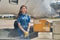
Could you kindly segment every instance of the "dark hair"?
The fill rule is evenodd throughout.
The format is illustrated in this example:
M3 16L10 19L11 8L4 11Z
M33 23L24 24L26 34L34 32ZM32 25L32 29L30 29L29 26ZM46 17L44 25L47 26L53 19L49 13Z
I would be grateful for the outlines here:
M21 10L24 6L27 10L27 6L23 5L20 7L20 9L18 14L18 18L19 16L22 12Z

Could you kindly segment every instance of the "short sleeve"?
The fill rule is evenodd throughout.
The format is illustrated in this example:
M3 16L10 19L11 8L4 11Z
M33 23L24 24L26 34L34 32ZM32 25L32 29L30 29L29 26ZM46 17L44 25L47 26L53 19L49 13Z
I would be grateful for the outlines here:
M20 23L20 16L17 18L17 22Z
M28 24L30 21L30 16L28 16Z

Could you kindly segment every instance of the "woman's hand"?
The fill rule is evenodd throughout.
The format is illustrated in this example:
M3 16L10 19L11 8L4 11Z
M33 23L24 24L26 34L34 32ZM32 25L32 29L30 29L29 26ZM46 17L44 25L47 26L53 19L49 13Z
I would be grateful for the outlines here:
M24 34L26 38L29 34L29 32L25 31Z

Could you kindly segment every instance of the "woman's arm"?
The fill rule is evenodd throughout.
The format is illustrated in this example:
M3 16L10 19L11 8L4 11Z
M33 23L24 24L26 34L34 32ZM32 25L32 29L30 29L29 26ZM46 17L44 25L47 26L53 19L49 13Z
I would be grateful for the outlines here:
M26 38L29 34L30 27L30 23L29 23L27 31L25 32L25 36Z
M30 28L30 24L29 22L27 31L29 32Z
M21 23L18 23L18 27L25 33L26 32L22 27L20 24Z
M28 35L28 32L24 30L20 24L21 23L18 23L18 27L24 32L25 37L29 36Z

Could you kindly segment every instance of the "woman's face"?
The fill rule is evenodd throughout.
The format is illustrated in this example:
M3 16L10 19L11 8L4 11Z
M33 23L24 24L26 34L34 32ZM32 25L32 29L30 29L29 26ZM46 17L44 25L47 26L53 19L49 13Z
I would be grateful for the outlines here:
M22 9L21 10L23 14L24 12L24 15L27 11L26 7L22 7Z

